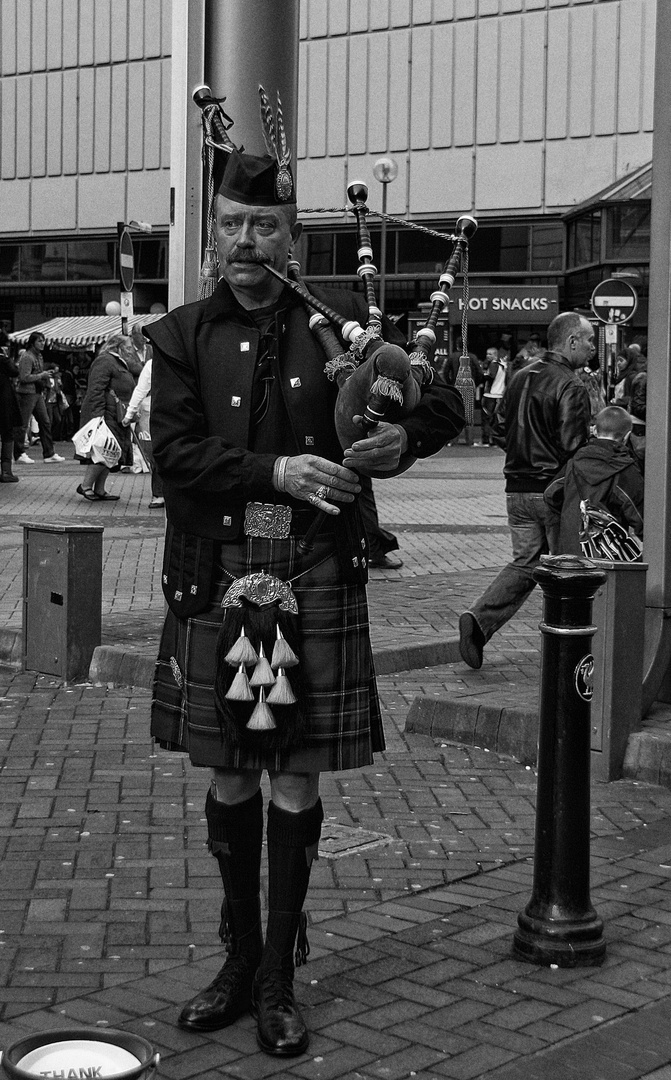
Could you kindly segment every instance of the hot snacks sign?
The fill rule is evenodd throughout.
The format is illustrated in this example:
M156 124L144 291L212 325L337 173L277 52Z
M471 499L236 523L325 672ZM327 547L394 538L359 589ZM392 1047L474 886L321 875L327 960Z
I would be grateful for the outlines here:
M470 323L504 325L537 323L547 326L559 311L558 302L558 288L554 286L539 287L521 286L490 286L486 287L471 287L469 291L468 316ZM464 303L462 296L456 287L450 298L449 311L449 321L455 325L461 322Z

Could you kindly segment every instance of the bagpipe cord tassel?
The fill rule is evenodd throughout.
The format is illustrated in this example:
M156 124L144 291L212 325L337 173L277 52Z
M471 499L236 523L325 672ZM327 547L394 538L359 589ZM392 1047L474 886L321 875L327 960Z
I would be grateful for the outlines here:
M469 295L468 266L468 246L463 251L461 268L463 276L461 333L462 339L462 354L456 379L455 385L461 396L464 404L466 425L472 425L474 420L475 390L475 385L470 368L470 359L468 353L468 317Z
M271 710L265 700L265 692L262 686L259 692L259 699L246 726L251 730L258 731L271 730L277 727Z
M207 180L207 239L205 251L199 277L198 290L198 300L205 299L213 294L217 286L219 267L215 236L214 189L214 150L210 143L204 140L203 149L203 163ZM203 122L206 138L212 139L214 134L209 114L203 113Z
M306 965L310 950L307 934L307 917L305 911L300 911L295 953L295 967Z
M275 677L268 661L265 655L262 642L260 642L258 660L254 669L250 682L250 686L262 688L272 686L275 682Z
M249 665L256 664L259 658L257 653L246 634L244 624L241 628L239 636L224 658L226 663L233 667L237 667L241 664Z
M299 662L298 658L287 642L278 623L276 633L276 639L273 650L271 661L271 667L274 669L295 667Z
M267 697L268 703L274 705L287 705L294 704L297 700L293 692L288 679L281 666L277 672L276 680Z
M231 685L225 696L228 700L245 701L253 701L254 697L245 668L245 664L241 662Z

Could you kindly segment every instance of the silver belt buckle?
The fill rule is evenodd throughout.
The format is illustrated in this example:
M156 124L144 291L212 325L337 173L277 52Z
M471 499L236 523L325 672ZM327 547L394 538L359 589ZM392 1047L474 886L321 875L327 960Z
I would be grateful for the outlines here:
M292 509L286 505L252 502L247 504L245 511L244 528L244 533L247 537L273 539L287 539L290 535L290 530L292 515Z

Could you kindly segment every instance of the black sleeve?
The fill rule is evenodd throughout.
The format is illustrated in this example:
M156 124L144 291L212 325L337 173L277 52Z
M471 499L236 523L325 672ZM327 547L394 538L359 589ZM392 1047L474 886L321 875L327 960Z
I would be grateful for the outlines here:
M408 450L414 457L425 458L435 454L460 433L465 425L465 411L462 399L455 387L449 386L439 377L435 377L433 382L424 390L419 405L410 415L399 422L408 435Z

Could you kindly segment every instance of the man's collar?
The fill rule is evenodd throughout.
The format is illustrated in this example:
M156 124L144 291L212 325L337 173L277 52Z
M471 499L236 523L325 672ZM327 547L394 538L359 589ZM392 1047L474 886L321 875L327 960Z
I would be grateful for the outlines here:
M572 366L568 358L563 354L554 350L548 350L544 355L544 359L548 359L556 363L560 363L568 367L573 371L575 370Z
M233 292L227 282L221 278L213 294L208 298L203 312L202 321L207 322L222 317L228 317L246 312L252 318L252 311L247 311L238 303ZM280 307L292 307L297 306L302 302L288 286L284 286L277 302Z

